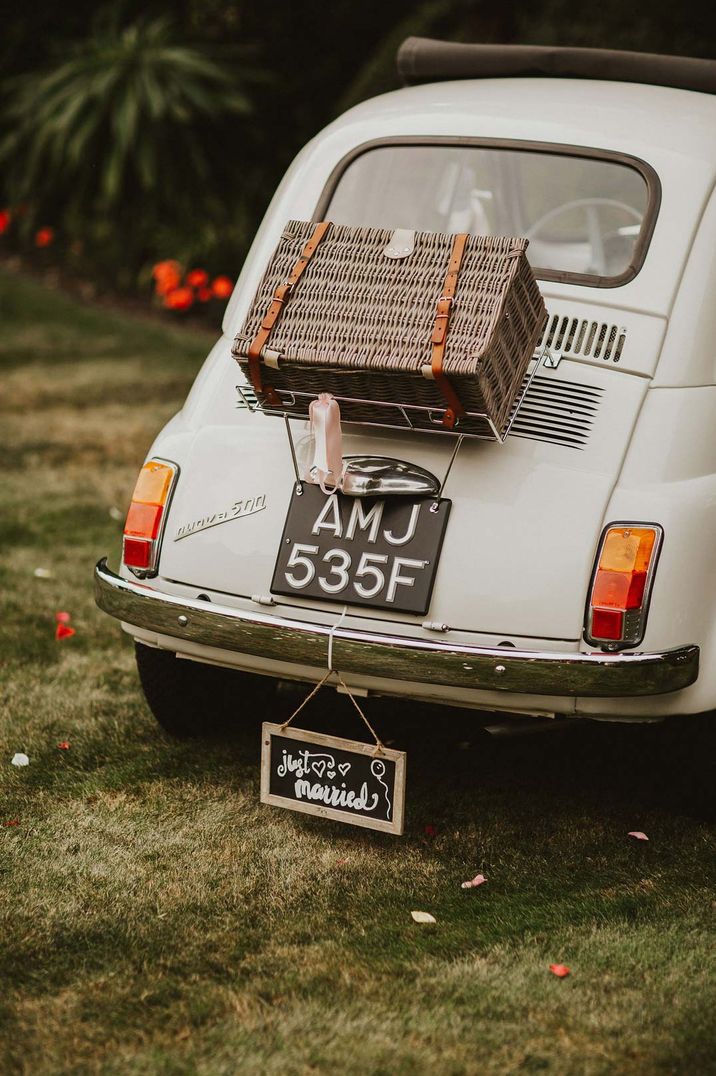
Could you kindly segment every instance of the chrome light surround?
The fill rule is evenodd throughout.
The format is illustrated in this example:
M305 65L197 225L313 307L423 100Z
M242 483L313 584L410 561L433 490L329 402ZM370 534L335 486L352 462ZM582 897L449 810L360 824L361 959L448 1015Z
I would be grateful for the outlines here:
M122 548L122 564L136 577L140 579L153 578L157 576L159 561L168 514L176 487L180 472L179 464L161 457L149 456L141 466L154 462L162 464L172 469L173 473L171 481L162 510L162 515L157 536L153 539L144 539L123 533ZM149 565L146 569L127 565L124 558L124 544L127 537L136 541L144 541L150 545L150 552Z
M584 639L590 644L598 647L605 651L614 652L635 647L641 643L644 637L654 578L663 542L664 530L660 524L644 521L625 521L617 520L609 523L603 528L595 556L587 596L584 623ZM593 617L592 596L602 554L607 535L614 528L647 528L655 531L655 541L647 573L641 607L633 610L624 610L622 636L621 640L611 640L594 637L592 633L592 621Z

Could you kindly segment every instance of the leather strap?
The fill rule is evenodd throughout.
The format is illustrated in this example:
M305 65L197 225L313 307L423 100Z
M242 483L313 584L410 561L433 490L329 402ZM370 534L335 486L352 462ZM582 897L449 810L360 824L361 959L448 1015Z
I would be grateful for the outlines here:
M330 226L330 222L326 221L318 223L286 281L277 287L262 322L259 331L248 348L248 361L249 373L254 390L258 393L262 391L260 365L261 353L269 338L293 289L299 280ZM267 394L276 398L268 401L273 404L280 403L276 393L269 387Z
M438 302L431 341L432 345L431 373L448 406L443 419L443 425L450 430L454 427L457 417L464 415L465 411L454 388L446 375L442 373L450 316L454 300L459 271L461 266L468 236L465 232L454 236L448 270L440 298Z

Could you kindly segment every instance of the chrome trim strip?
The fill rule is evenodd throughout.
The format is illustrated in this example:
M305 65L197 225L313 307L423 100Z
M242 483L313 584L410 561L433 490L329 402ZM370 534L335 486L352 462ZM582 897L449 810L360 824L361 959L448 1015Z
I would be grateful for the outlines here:
M560 653L484 647L403 637L339 627L332 631L333 663L343 673L449 686L454 688L562 696L620 697L658 695L682 689L693 683L698 677L699 647L691 645L658 653L636 654L602 654ZM95 598L100 608L128 625L151 630L177 640L179 649L182 640L267 659L326 668L332 626L291 619L269 613L242 610L161 593L144 584L123 579L109 569L104 558L95 567Z

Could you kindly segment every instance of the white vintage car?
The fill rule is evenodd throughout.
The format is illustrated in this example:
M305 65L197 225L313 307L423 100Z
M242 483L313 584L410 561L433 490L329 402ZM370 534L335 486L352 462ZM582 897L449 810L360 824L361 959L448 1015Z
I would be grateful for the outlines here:
M134 638L143 687L158 721L175 733L201 732L226 698L238 719L280 679L316 683L330 667L358 694L395 696L512 714L650 721L716 709L716 62L574 50L452 46L410 40L401 51L401 66L414 85L361 104L335 121L301 152L275 194L227 307L223 328L182 409L157 436L135 488L117 574L102 559L96 569L97 603ZM284 526L307 460L308 423L264 414L230 349L288 219L399 229L523 236L549 314L531 379L504 441L429 432L344 422L343 447L353 479L329 510L321 493L301 525ZM425 557L424 519L440 498L452 503L443 542ZM369 518L362 495L384 506Z

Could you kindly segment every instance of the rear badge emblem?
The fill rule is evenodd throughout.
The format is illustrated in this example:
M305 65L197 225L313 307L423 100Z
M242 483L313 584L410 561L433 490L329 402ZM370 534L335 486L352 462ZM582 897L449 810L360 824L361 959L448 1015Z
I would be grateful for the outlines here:
M173 540L179 541L191 535L233 520L256 514L266 508L266 494L262 494L256 497L236 501L231 508L211 514L192 522L184 524L178 528Z

